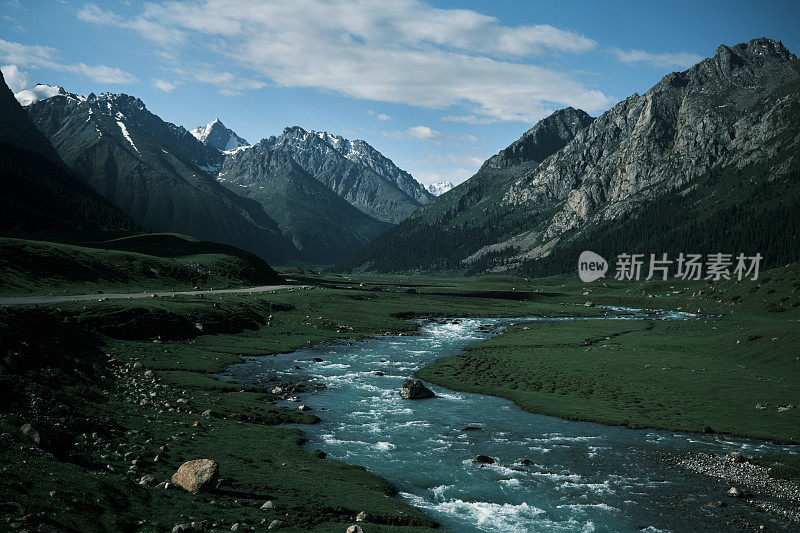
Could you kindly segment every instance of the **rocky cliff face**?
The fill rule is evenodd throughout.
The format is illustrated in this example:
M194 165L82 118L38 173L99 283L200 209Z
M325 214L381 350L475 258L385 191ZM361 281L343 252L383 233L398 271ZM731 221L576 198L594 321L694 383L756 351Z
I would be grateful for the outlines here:
M557 211L538 229L527 235L527 246L517 250L517 259L545 256L566 231L582 229L601 220L622 217L643 201L682 186L718 167L740 168L751 162L769 160L783 145L776 141L796 120L791 108L798 104L798 94L780 90L800 77L795 57L781 43L766 39L757 39L734 47L720 46L716 54L684 72L669 74L643 95L634 94L599 117L562 149L544 161L540 166L514 182L503 195L503 204L539 211L558 204ZM796 151L797 138L790 142ZM770 170L780 174L781 167Z
M385 177L369 166L361 163L368 158L355 148L365 149L363 145L358 146L327 134L308 131L298 127L285 128L279 137L271 137L265 141L269 147L287 152L305 170L351 204L366 214L385 222L396 223L406 218L420 206L420 202L398 187L396 180ZM372 161L376 167L382 167L377 160Z
M542 272L531 266L544 259L552 261L570 247L599 241L619 243L627 220L646 218L659 226L625 234L630 247L645 243L659 248L685 242L700 249L723 242L712 221L727 221L737 233L724 243L749 243L765 251L782 246L774 236L788 226L767 214L780 211L779 204L791 203L797 191L797 170L800 157L800 62L779 42L763 38L729 47L720 45L716 54L685 71L669 74L643 95L634 94L593 120L580 110L564 109L539 123L513 144L488 160L477 174L447 194L426 205L404 223L380 237L344 267L380 271L425 270ZM574 268L570 258L560 257L559 269ZM761 224L758 232L743 221ZM772 240L758 236L772 233ZM414 248L425 250L415 255Z

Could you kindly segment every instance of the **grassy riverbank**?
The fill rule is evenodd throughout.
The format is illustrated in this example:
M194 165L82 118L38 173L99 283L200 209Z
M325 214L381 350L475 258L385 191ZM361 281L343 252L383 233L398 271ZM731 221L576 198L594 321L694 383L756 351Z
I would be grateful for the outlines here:
M613 282L589 286L592 293L583 295L584 286L570 280L558 279L542 280L550 291L561 290L565 301L588 300L600 304L682 310L715 314L719 316L683 321L646 320L639 322L600 321L533 324L511 328L504 334L469 348L465 355L443 358L418 372L418 377L454 389L501 396L512 400L528 411L579 420L686 431L709 431L795 443L800 442L800 281L797 265L770 271L759 282L629 283Z

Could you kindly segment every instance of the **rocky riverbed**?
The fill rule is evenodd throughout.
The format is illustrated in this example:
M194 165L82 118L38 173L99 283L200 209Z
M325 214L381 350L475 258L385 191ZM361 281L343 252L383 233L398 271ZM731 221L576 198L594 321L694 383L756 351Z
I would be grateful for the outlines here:
M698 474L720 480L731 487L725 492L725 496L735 498L743 498L752 506L771 515L800 525L800 484L795 481L775 478L770 475L769 468L752 463L746 456L738 452L723 455L691 452L665 454L665 460L672 464ZM711 506L726 506L726 498L707 503Z

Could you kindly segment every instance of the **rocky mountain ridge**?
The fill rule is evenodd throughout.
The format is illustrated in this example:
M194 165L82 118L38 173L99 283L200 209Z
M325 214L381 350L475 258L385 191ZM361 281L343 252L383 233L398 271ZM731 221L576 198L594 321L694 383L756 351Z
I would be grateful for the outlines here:
M788 257L795 246L789 235L785 250L777 243L791 225L767 215L794 196L800 147L800 62L780 42L763 38L729 47L721 45L713 56L682 72L670 73L643 95L634 94L593 120L581 111L567 108L547 117L506 149L489 159L476 175L418 211L412 217L384 234L341 268L346 269L386 271L517 272L535 275L561 272L574 267L571 256L579 247L606 246L608 254L625 246L655 253L687 244L706 250L723 245L762 249L776 259ZM732 226L726 235L711 227L722 220ZM630 220L648 221L651 227L632 228Z
M398 174L393 178L378 173L385 171L391 173L391 169L394 165L387 159L375 158L364 142L347 142L342 138L333 137L325 133L318 133L295 126L285 128L281 135L271 137L265 140L269 147L290 153L295 161L306 171L361 211L377 219L385 222L396 223L406 218L420 206L420 202L399 187L395 178L402 175Z
M164 121L148 110L140 99L123 94L91 94L85 97L67 93L34 102L25 108L38 129L46 135L66 164L91 187L144 227L166 232L182 233L206 240L234 245L257 254L275 264L294 259L297 253L292 244L281 234L276 222L254 201L238 196L219 184L210 175L221 167L224 156L217 148L203 144L184 128Z

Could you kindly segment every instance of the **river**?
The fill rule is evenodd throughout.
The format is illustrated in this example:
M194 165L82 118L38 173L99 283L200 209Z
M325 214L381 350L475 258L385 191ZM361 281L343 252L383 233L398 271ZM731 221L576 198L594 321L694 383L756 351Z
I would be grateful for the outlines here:
M300 427L309 440L308 449L324 449L329 457L362 466L394 483L402 500L425 511L447 530L462 532L481 531L682 531L719 530L722 519L704 508L707 501L725 499L718 485L669 466L657 458L660 452L699 451L719 454L744 448L746 455L788 449L765 442L708 435L632 429L566 420L524 412L506 399L477 394L461 393L430 385L437 398L422 400L402 400L398 393L404 379L440 357L458 354L465 347L493 336L510 323L562 320L592 320L584 318L532 318L524 319L457 319L437 322L423 321L417 334L380 337L308 348L277 356L253 357L229 368L221 378L248 384L277 376L282 382L310 380L326 385L323 390L299 395L296 399L311 406L323 422ZM730 499L724 515L764 519L744 503ZM645 317L636 311L614 307L607 316L629 321ZM484 466L472 462L478 454L493 457L498 463ZM677 312L661 312L656 319L692 319ZM480 430L462 431L469 426Z

